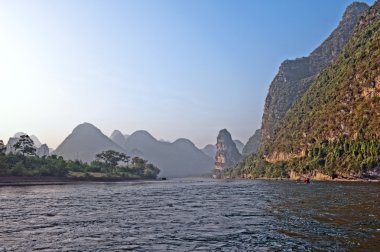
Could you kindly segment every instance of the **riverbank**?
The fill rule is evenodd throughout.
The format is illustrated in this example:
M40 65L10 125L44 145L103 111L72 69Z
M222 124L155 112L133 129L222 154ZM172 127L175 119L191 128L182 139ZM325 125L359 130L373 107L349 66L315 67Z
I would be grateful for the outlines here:
M317 181L336 182L367 182L380 183L380 179L362 179L364 178L358 179L360 178L350 179L338 178L330 179L326 179L310 178L310 181ZM236 179L241 180L262 180L281 181L286 181L303 182L303 179L283 178L272 178L262 177L258 178L246 177L242 177L238 178L222 178L227 180L231 179L232 180Z
M154 179L133 178L121 177L33 177L11 176L5 177L0 177L0 186L21 186L44 185L57 185L68 184L88 182L116 182L139 181L153 181Z

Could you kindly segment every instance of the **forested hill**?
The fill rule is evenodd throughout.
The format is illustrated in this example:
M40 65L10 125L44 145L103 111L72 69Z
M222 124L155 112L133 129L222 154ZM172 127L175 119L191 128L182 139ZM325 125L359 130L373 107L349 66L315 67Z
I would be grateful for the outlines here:
M380 4L378 0L374 5L364 12L358 21L353 34L346 45L333 62L315 78L316 79L302 97L296 101L276 127L271 138L262 146L260 154L250 156L240 163L225 176L264 177L275 177L288 176L295 177L294 174L309 176L318 176L350 178L369 177L380 178Z
M377 2L361 19L354 34L335 62L319 75L315 82L305 94L287 113L275 131L275 137L266 147L267 157L275 157L278 152L299 154L310 146L325 140L330 141L343 136L353 139L363 138L371 139L380 137L380 19L379 12L380 2Z
M274 131L278 124L284 117L286 113L294 104L310 87L317 77L331 62L335 60L346 44L351 38L359 18L369 7L367 4L355 2L347 7L339 24L326 40L307 57L298 58L293 60L285 60L281 65L277 74L271 84L266 99L262 120L261 135L264 142L268 139L273 139Z

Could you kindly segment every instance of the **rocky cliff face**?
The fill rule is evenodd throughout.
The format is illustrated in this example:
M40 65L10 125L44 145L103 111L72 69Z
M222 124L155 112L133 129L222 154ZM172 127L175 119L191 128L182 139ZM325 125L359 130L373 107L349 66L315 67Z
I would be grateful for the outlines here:
M237 148L240 154L242 154L243 148L244 148L244 144L239 140L233 140L236 145Z
M242 151L242 155L245 156L246 156L257 153L260 146L261 140L261 129L257 129L259 130L256 130L253 136L249 138L248 142L247 142Z
M6 149L5 153L7 154L11 153L15 153L16 151L14 147L13 147L17 142L19 138L17 137L10 137L6 145Z
M278 123L289 109L309 88L318 74L330 64L338 55L351 37L361 14L369 7L364 3L352 3L346 10L341 21L338 26L333 32L322 44L307 57L300 58L293 60L287 60L282 63L277 74L272 82L266 99L262 121L262 141L264 142L272 138L275 129Z
M215 176L217 177L220 172L234 165L238 162L240 161L241 157L242 157L237 148L235 143L232 139L231 135L226 129L222 129L219 133L217 138L215 162L214 175Z
M47 156L49 155L49 149L47 145L46 144L42 144L41 146L36 149L36 155L40 157Z
M342 136L346 138L359 141L379 139L380 135L379 127L380 123L380 48L380 3L378 0L371 8L366 11L360 19L353 35L335 61L319 74L316 80L303 96L287 113L278 125L276 130L266 149L267 159L272 162L285 160L284 156L277 156L278 152L289 153L298 155L303 151L321 142L330 142ZM362 158L359 154L357 159Z

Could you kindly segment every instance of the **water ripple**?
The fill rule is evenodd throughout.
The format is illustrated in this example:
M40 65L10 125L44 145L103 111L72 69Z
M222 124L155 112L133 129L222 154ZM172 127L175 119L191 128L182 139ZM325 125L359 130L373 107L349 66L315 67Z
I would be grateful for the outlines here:
M304 251L325 250L344 251L351 250L380 251L380 185L367 183L314 183L306 185L285 181L221 181L202 179L183 179L154 182L92 183L22 187L0 187L0 251L23 251L27 250L56 251L233 251Z

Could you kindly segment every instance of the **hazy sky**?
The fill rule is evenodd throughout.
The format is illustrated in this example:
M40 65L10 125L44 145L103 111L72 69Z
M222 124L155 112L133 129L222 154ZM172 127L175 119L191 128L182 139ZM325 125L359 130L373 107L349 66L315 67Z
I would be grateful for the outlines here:
M0 0L0 93L1 97L0 138L6 142L10 136L19 131L37 135L41 141L54 148L80 123L89 121L108 135L116 128L129 135L136 130L147 130L158 139L174 140L181 137L188 138L201 147L208 143L215 143L218 131L226 127L234 137L245 142L260 125L265 98L270 83L283 60L307 55L328 36L337 25L346 7L353 0L250 0L244 1L228 0L192 0L184 1L170 0L101 1L89 0L36 1Z

